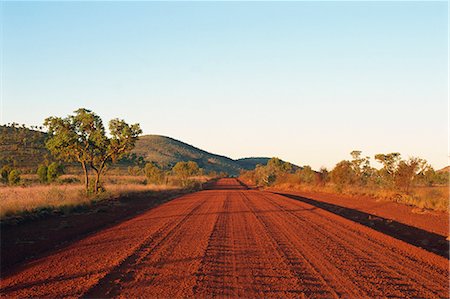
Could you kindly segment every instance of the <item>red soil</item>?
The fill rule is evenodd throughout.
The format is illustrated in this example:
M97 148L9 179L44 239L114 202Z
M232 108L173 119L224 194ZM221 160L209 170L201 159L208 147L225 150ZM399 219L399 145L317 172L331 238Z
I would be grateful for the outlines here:
M0 295L19 297L166 297L203 297L220 296L243 297L314 297L319 298L342 297L414 297L431 298L448 297L448 260L442 257L396 239L307 203L278 195L254 190L247 190L234 179L224 179L217 182L217 190L208 190L180 197L125 222L92 235L50 255L20 267L2 279Z
M380 200L367 196L355 196L340 194L333 194L321 192L305 191L278 190L274 189L274 192L296 195L320 201L337 205L343 207L354 209L374 215L393 220L444 236L449 236L449 215L447 212L426 210L422 210L418 208L404 204L384 200Z

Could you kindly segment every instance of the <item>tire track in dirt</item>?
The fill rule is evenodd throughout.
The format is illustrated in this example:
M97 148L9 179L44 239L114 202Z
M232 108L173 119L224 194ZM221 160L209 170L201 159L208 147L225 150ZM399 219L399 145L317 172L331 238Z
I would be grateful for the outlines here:
M202 298L207 297L233 297L258 298L262 297L291 298L297 298L302 296L303 292L300 282L288 265L267 236L264 227L260 226L238 192L234 191L224 206L224 211L220 214L200 268L197 275L198 279L193 291L196 297Z
M323 263L316 256L315 263L310 262L310 257L306 255L304 251L301 251L302 247L302 242L296 242L294 237L301 229L291 233L285 226L287 222L283 221L278 224L270 217L273 212L264 213L265 210L272 211L272 206L268 205L266 201L261 198L254 200L242 193L247 204L254 214L258 222L265 228L266 232L279 252L281 252L295 276L300 278L302 292L306 297L321 298L336 298L344 296L354 297L361 294L361 292L355 293L351 291L355 289L351 281L342 281L342 279L328 275L328 270L322 266ZM334 284L336 279L340 280L340 284Z
M307 230L305 244L309 245L315 245L309 252L320 251L322 255L332 262L337 266L336 270L343 272L341 276L345 274L350 277L361 289L365 289L371 296L392 296L403 297L408 296L432 298L444 296L448 292L446 278L448 274L445 269L445 260L440 257L426 252L422 253L429 256L427 262L422 262L421 259L413 258L404 250L404 246L410 246L392 238L387 242L388 237L319 209L314 209L309 213L292 212L297 207L313 207L306 204L288 200L285 197L263 196L275 206L285 211L284 221L303 227ZM432 260L440 260L440 268L430 264L430 255ZM378 240L373 238L377 233L384 238ZM398 250L400 246L394 247L391 243L397 243L402 246L402 250ZM343 223L350 222L354 227L349 227ZM371 234L365 234L363 230L369 230Z
M380 242L381 240L376 241L376 231L368 230L375 233L375 237L370 237L355 230L351 227L346 226L345 224L337 226L331 220L331 218L323 217L322 219L328 222L325 226L314 222L316 230L322 229L322 232L327 231L327 225L335 226L336 230L340 231L339 239L346 249L350 247L362 254L369 258L371 263L373 263L375 268L379 265L388 270L397 273L399 277L407 277L412 280L417 284L427 288L427 285L435 289L440 289L445 290L439 282L439 278L445 277L448 273L442 270L442 268L436 267L431 264L422 262L422 260L410 255L408 252L400 251L395 247L391 246L386 242ZM353 245L357 241L361 243L366 243L365 247L358 248ZM380 264L374 254L375 253L379 258L384 257L384 263ZM320 210L311 212L319 216L318 212L323 212L325 211ZM284 197L280 204L289 204L289 201L285 202ZM415 269L419 266L421 270L420 272L410 270ZM398 255L400 254L403 259L399 263ZM383 238L390 238L382 234ZM281 209L283 205L278 204ZM398 240L390 239L395 242ZM399 284L405 286L407 284ZM439 295L438 291L435 295Z
M376 232L372 230L368 230L369 233L374 233L372 237L344 224L337 226L329 217L322 217L318 213L327 214L322 210L318 210L310 212L320 217L328 223L313 223L315 230L324 233L330 231L327 227L332 226L339 231L339 238L334 241L341 241L344 249L348 254L348 248L355 250L356 254L366 256L367 260L374 265L373 268L381 267L379 271L386 273L390 271L397 274L397 278L407 277L417 285L421 285L426 289L428 284L433 289L446 289L439 283L439 279L444 277L449 274L441 268L432 265L434 264L426 263L404 251L399 251L396 247L392 246L384 240L376 240L378 235L391 241L403 244L402 242ZM285 211L284 205L294 204L297 202L285 201L283 197L280 202L276 205ZM430 256L434 259L436 255L423 251L426 255ZM413 271L410 269L415 269L419 266L421 271ZM366 246L360 247L354 246L357 244L363 244ZM407 286L407 283L400 283L399 286ZM399 253L403 259L399 263ZM362 226L354 226L359 228L366 229ZM436 260L440 260L444 262L439 256ZM302 217L296 214L297 218L302 218ZM378 262L383 259L383 263ZM340 219L344 222L347 220ZM438 291L435 295L439 295Z
M164 233L164 231L176 225L177 221L199 205L199 198L193 195L187 195L161 206L142 215L98 233L53 254L25 265L13 273L9 277L3 278L0 292L0 296L17 297L79 297L106 275L135 253L146 241ZM208 197L200 198L203 202Z
M85 297L99 298L114 297L118 295L124 287L123 285L130 284L137 276L142 275L138 270L142 269L141 265L149 255L156 255L158 251L165 250L165 254L169 257L173 250L173 246L167 249L165 244L179 234L179 230L191 220L191 218L198 212L206 210L202 209L206 204L207 197L203 197L190 212L184 215L177 221L171 222L156 233L143 242L135 252L109 272L106 276L83 295ZM153 265L154 269L161 268L162 264L160 262ZM151 283L155 277L149 276L153 278L147 282Z
M278 195L252 190L247 190L234 179L224 179L217 182L208 190L181 197L127 221L79 241L64 249L17 269L7 277L2 278L1 297L102 297L145 298L152 297L175 298L234 297L257 298L335 298L410 297L433 298L448 297L448 261L440 256L430 253L314 206Z

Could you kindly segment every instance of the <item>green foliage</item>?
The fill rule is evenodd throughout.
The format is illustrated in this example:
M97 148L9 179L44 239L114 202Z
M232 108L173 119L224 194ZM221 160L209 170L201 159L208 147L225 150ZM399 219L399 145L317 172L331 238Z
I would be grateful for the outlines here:
M8 177L8 181L10 185L17 185L19 184L21 180L20 173L18 170L14 169L10 171Z
M199 168L197 163L192 161L187 161L189 162L179 162L172 168L172 172L180 179L184 187L185 186L186 186L188 182L188 179L193 176L198 175L199 171Z
M101 118L93 112L84 108L80 108L74 112L75 114L64 118L54 117L50 117L46 119L44 124L48 129L50 136L46 144L47 148L58 158L65 161L78 161L82 166L85 177L85 183L86 191L89 191L89 186L88 166L96 173L93 190L94 194L100 192L100 178L107 164L116 161L131 151L134 147L139 134L143 133L138 124L128 125L125 121L117 119L111 120L109 124L110 136L112 137L107 137Z
M335 184L338 191L343 191L341 190L345 187L344 186L352 184L355 180L356 175L353 166L351 162L346 160L343 160L337 164L331 172L331 181Z
M302 169L297 170L296 174L300 181L300 182L304 183L309 184L314 182L316 177L316 172L312 170L312 169L309 165L305 165Z
M270 186L274 184L278 179L278 181L287 175L292 172L292 164L285 162L278 158L275 157L268 160L267 165L257 165L254 171L249 171L245 172L248 177L255 182L257 186Z
M0 166L8 165L25 170L32 171L36 169L38 164L48 159L50 154L45 146L46 133L39 131L43 127L36 127L32 126L31 129L24 126L25 125L20 126L16 123L5 125L0 125Z
M48 180L48 176L47 178L48 172L48 167L46 165L40 164L37 170L37 174L40 182L42 183L46 183Z
M11 167L7 165L4 165L0 170L0 174L2 182L4 183L8 183L8 177L11 170Z
M64 171L63 170L63 166L60 164L56 162L53 162L48 166L47 171L47 180L48 182L52 182L56 180Z
M147 183L154 184L163 184L165 181L165 176L164 171L156 166L155 164L151 163L147 163L144 169L145 175L147 179Z
M395 175L395 174L397 167L401 160L401 156L400 153L394 152L396 153L383 154L379 154L375 155L375 159L384 166L383 167L383 168L379 170L379 173L382 180L382 185L391 187L394 185Z

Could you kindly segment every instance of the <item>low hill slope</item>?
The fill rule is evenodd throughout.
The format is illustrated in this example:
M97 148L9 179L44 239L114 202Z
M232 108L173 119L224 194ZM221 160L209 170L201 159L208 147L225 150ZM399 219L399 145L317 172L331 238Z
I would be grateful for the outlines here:
M194 161L207 172L213 171L220 172L225 172L231 175L237 175L242 169L254 169L257 164L266 164L269 158L264 157L250 158L246 158L235 160L224 156L213 154L178 140L168 137L157 135L145 135L140 137L132 154L136 157L143 157L146 162L154 162L165 169L169 169L179 161ZM0 166L7 165L33 172L37 169L38 165L46 161L54 160L49 152L45 147L45 142L47 137L46 133L21 126L6 126L2 125L0 128ZM135 161L124 159L119 166L125 167L135 165Z
M258 164L262 165L266 165L270 158L264 157L251 157L249 158L243 158L235 160L240 166L242 168L247 170L251 170L255 168Z
M0 128L0 167L3 165L10 165L18 168L29 169L34 169L39 164L46 160L51 160L51 155L45 147L46 133L39 131L17 126L6 126L2 125Z
M445 172L449 173L450 171L450 166L447 166L441 169L437 170L438 173L447 173Z
M220 172L224 171L235 176L243 168L238 162L227 157L214 154L205 151L188 144L172 138L158 135L145 135L140 137L133 152L138 156L143 156L146 161L151 161L156 163L160 166L166 168L170 168L178 162L181 161L194 161L202 168L207 171L213 171Z

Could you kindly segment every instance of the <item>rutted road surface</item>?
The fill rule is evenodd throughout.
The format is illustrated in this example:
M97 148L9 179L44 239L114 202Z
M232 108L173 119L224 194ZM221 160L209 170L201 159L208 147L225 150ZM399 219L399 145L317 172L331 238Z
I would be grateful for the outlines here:
M432 298L448 297L448 260L311 205L275 194L246 189L235 179L221 179L214 188L181 197L116 226L106 229L45 257L25 265L2 278L0 295L10 297L162 297L166 298L227 296L231 297L324 298L347 297L409 297Z

